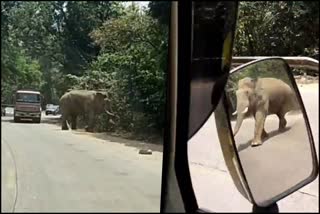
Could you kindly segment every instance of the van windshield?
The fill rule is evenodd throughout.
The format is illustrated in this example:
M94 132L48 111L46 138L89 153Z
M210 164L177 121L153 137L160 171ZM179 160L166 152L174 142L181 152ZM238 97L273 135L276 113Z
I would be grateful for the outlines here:
M40 103L40 96L39 94L25 93L17 93L16 96L16 101L19 102L35 103Z

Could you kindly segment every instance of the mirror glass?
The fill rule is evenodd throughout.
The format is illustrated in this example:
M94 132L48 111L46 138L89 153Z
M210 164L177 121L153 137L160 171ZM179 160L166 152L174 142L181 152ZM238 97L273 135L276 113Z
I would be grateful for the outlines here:
M231 73L225 91L230 121L234 137L234 140L243 170L253 197L256 204L262 206L267 204L275 198L279 198L292 188L296 187L315 174L313 161L314 151L312 145L314 140L310 136L305 120L304 114L297 93L294 89L294 79L289 77L288 72L290 72L286 63L280 59L269 59L252 63L242 67Z

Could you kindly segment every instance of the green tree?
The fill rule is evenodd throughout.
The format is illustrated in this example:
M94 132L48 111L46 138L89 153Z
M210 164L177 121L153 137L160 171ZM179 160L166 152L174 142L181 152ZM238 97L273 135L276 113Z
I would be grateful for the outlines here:
M101 53L81 81L81 87L86 88L102 88L109 91L112 102L113 109L118 117L114 121L118 128L122 128L131 131L144 130L148 127L158 129L163 127L164 115L165 91L165 82L166 62L168 38L168 29L162 27L160 23L150 16L142 12L133 5L128 8L122 16L108 20L101 27L90 34L101 49Z
M2 9L1 32L2 50L5 56L1 56L1 66L3 70L2 75L8 78L17 72L14 58L21 50L25 50L23 54L37 61L40 65L43 81L41 86L41 90L48 102L57 102L59 97L69 88L69 81L65 74L74 74L81 76L86 68L97 55L99 51L99 47L93 44L93 41L88 34L94 29L100 26L106 20L111 17L115 17L122 13L122 5L118 2L110 2L98 1L94 2L84 1L60 1L38 2L11 2L1 2Z
M166 26L167 27L169 26L171 7L171 2L169 1L150 1L149 6L148 4L149 8L148 14L159 21L159 23Z
M103 22L110 18L121 15L123 8L119 2L92 1L62 1L55 4L56 27L59 33L64 49L64 55L63 72L80 76L92 60L96 58L99 52L99 47L95 45L89 35L90 32L102 25Z
M272 2L268 1L262 2L245 2L240 2L239 9L239 14L235 42L234 55L248 55L252 56L257 55L275 55L290 56L305 55L312 56L318 48L319 44L319 2L288 1Z

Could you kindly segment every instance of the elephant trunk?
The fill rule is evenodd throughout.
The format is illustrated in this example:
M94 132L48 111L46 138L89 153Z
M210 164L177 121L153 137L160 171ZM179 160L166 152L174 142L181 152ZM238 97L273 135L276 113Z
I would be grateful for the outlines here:
M237 119L236 124L234 128L234 135L235 137L238 132L241 126L244 119L244 115L246 114L241 113L237 115Z
M114 114L111 112L110 113L111 105L111 101L107 98L105 98L105 104L104 104L102 112L103 112L110 116L114 117L116 115Z
M114 114L105 109L105 112L110 116L116 116Z
M236 112L233 113L233 115L237 114L237 119L236 124L234 128L234 136L237 134L241 126L247 112L248 112L249 104L249 99L247 95L248 95L247 91L243 90L238 90L237 93L237 108Z

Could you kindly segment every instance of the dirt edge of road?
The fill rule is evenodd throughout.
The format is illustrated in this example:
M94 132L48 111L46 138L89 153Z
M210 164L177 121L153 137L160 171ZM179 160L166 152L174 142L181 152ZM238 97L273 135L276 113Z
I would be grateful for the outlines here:
M148 135L142 136L134 136L133 134L122 132L117 133L115 132L93 132L95 133L87 132L83 129L85 128L80 128L76 130L71 131L75 134L80 135L85 135L97 138L106 141L114 142L122 144L126 146L133 147L140 149L152 149L150 150L155 151L162 152L163 150L163 141L161 137L161 136L152 135L152 136ZM56 117L57 118L44 118L41 123L53 124L51 125L61 126L60 118Z
M163 150L163 146L162 139L160 139L160 137L155 141L146 141L136 140L128 138L122 137L124 136L119 136L119 134L105 132L95 133L86 132L84 129L79 129L73 132L76 133L74 134L91 136L101 140L113 142L122 144L129 147L135 147L133 148L143 149L147 150L150 149L153 151L162 152Z
M14 156L10 146L5 140L1 138L1 159L2 163L6 163L5 164L1 169L2 173L1 174L1 212L14 212L16 204L18 191L17 180L17 170Z

